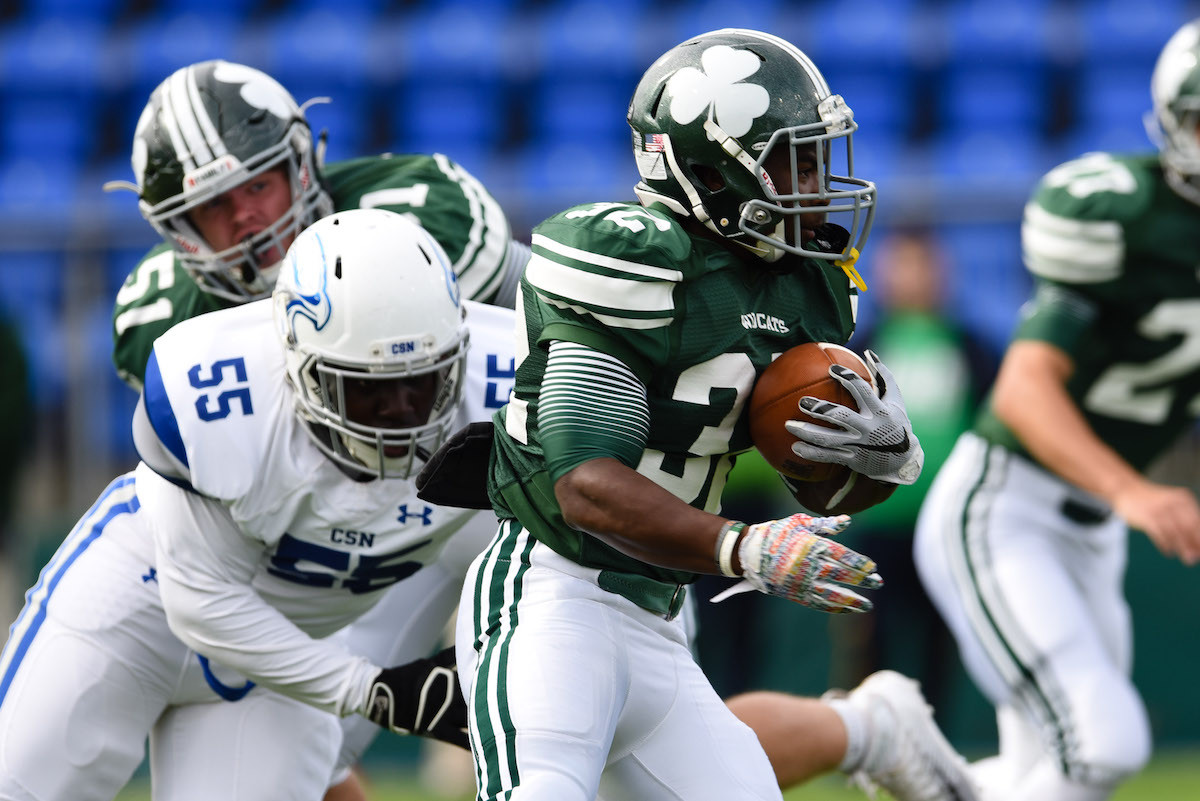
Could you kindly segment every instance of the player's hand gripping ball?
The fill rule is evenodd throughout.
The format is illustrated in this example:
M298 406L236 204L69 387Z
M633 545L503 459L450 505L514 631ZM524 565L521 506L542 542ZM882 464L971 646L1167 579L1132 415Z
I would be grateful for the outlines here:
M800 406L800 399L809 396L857 409L857 404L849 392L829 374L830 366L836 364L849 368L864 378L876 389L873 375L862 358L848 348L832 343L805 343L785 351L766 369L756 382L749 404L749 420L751 437L756 447L768 463L785 476L796 481L811 482L825 481L847 470L842 465L808 460L797 455L792 448L797 439L784 428L787 421L796 420L829 425L807 414Z

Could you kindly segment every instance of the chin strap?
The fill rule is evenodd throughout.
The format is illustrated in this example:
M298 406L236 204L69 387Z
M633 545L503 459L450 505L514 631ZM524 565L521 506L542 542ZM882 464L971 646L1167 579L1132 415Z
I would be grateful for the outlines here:
M858 288L860 292L866 292L868 288L864 279L854 266L860 255L856 248L850 248L850 256L846 259L833 262L840 267L854 285Z

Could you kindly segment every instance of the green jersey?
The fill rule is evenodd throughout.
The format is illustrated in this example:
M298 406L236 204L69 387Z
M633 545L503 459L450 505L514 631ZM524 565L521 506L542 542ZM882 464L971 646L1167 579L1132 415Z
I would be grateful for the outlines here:
M498 203L473 176L442 154L367 157L325 165L322 178L337 211L378 207L413 216L442 245L453 265L464 297L484 302L491 301L503 282L511 237L509 223ZM201 290L177 261L170 245L164 242L153 249L137 264L118 293L113 315L113 360L121 378L136 388L141 386L145 365L154 340L179 321L232 304Z
M519 343L514 392L508 405L498 413L489 492L500 517L516 517L532 535L562 555L585 566L672 583L690 583L696 575L650 566L566 525L557 505L538 433L538 395L552 339L590 346L623 361L647 387L650 433L636 470L694 507L716 512L734 455L752 447L744 409L757 376L785 349L810 341L846 342L853 330L857 296L845 274L829 261L790 259L772 267L747 253L744 257L707 236L690 234L667 212L624 202L578 206L542 222L533 232L533 254L522 280L518 313L527 341Z
M1171 190L1155 155L1135 158L1094 153L1056 168L1045 176L1025 211L1022 233L1024 260L1038 283L1034 299L1025 307L1015 338L1049 342L1069 354L1075 365L1066 389L1098 437L1141 471L1200 414L1200 209ZM1024 453L1014 434L995 417L988 404L977 421L976 430L988 440Z

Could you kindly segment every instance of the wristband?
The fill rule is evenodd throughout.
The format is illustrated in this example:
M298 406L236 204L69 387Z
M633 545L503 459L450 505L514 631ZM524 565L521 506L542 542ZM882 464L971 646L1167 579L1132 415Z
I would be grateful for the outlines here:
M746 525L739 521L728 521L723 525L718 534L715 547L715 560L722 575L732 577L739 576L733 571L732 562L732 557L739 538Z

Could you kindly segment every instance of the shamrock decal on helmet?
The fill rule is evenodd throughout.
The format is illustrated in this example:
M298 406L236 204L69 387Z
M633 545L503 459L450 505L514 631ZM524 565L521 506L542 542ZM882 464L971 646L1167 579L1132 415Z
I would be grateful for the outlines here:
M724 44L707 48L701 55L701 69L686 67L675 73L669 80L667 88L671 98L670 114L678 124L688 124L707 110L720 127L733 137L739 137L750 130L755 119L763 115L770 105L770 95L762 85L741 82L759 69L761 62L755 54L746 50L737 50Z
M241 98L253 107L263 109L283 120L291 119L299 115L299 110L291 96L269 76L259 70L229 62L218 62L213 72L214 79L223 83L239 85Z

